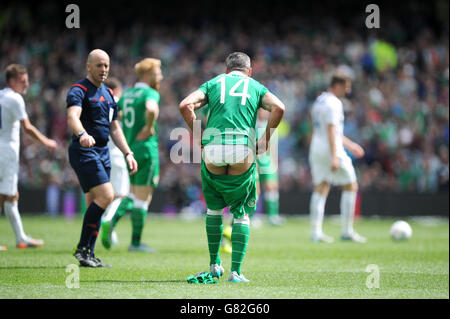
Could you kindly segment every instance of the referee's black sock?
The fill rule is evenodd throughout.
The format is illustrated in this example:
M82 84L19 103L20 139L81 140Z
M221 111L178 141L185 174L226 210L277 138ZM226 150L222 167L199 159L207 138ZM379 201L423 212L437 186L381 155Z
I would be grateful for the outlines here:
M91 231L91 235L89 239L89 244L88 244L90 249L90 253L91 257L94 257L95 244L97 239L99 230L101 226L101 218L97 224L96 228L92 233Z
M92 202L87 209L84 217L80 240L77 248L87 247L91 249L91 253L93 253L93 249L95 245L95 241L97 237L99 229L101 222L101 216L105 210L97 205L95 202Z

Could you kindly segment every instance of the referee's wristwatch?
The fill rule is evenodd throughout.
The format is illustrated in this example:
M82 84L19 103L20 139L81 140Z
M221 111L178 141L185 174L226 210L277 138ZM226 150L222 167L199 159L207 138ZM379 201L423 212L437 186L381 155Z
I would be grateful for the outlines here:
M87 132L83 131L79 131L81 132L78 132L77 137L80 138L82 138L80 137L86 133Z
M125 154L125 159L128 155L132 155L134 158L134 153L133 152L129 152Z

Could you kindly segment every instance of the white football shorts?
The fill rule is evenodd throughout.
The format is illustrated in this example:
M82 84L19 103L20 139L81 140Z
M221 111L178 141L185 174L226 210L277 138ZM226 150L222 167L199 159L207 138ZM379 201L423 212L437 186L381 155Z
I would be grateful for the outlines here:
M356 182L356 175L351 159L347 154L343 154L338 156L339 162L339 167L334 173L331 169L331 157L329 156L310 154L309 161L311 169L312 179L314 186L318 185L325 181L332 185L341 186L351 184Z
M115 196L128 196L130 189L130 184L129 173L124 159L122 153L121 156L117 158L111 157L111 167L110 180L112 184L114 190Z
M1 156L0 163L0 194L10 196L14 196L17 192L18 179L19 165L19 156L14 150L9 147L0 146L0 152Z

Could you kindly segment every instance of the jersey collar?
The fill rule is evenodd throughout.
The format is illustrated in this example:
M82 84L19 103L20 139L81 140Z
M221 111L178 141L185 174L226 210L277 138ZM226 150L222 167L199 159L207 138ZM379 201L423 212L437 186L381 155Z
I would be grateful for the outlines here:
M246 75L242 72L238 70L235 70L228 73L230 75L235 75L233 74L245 76L248 76Z
M137 88L149 88L149 85L143 82L137 82L134 87Z

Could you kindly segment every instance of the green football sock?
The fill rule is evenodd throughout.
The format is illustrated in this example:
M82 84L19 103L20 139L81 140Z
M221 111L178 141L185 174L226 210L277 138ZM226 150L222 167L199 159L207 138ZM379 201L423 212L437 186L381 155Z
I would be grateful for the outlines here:
M126 198L123 198L114 215L111 221L112 221L112 227L116 227L115 226L122 216L123 217L128 211L132 210L134 203L133 199L129 197L124 197Z
M278 191L268 191L264 196L264 208L267 215L268 216L274 216L279 214L279 200Z
M144 226L147 213L147 210L140 208L133 208L131 215L132 229L132 245L135 246L139 246L141 242L141 239Z
M278 200L274 201L270 200L266 200L264 201L264 205L266 212L266 214L269 216L274 216L279 214L279 204Z
M223 230L223 226L222 215L214 215L206 214L206 229L210 258L210 264L216 264L221 265L221 261L219 256L219 252L222 236Z
M236 271L240 276L241 272L241 265L247 249L247 245L249 236L249 224L237 223L235 222L233 225L231 238L232 244L232 260L231 271Z

